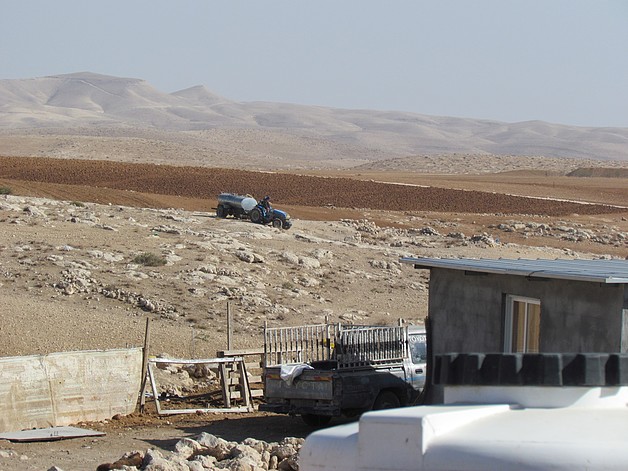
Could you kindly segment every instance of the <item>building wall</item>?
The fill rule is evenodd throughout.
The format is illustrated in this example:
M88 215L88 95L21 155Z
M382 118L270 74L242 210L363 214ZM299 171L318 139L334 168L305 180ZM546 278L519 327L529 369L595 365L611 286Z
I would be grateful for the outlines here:
M628 308L626 285L593 283L578 281L529 279L523 276L469 273L459 270L432 268L430 278L429 301L429 312L433 329L433 354L456 352L503 352L503 336L506 295L515 295L539 299L541 303L541 329L540 352L617 352L621 351L623 325L622 310Z

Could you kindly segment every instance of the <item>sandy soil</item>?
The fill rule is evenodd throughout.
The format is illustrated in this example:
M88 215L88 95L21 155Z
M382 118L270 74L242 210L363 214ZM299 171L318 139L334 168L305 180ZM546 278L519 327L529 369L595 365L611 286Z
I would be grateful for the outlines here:
M417 324L427 313L427 274L398 263L401 256L564 258L628 257L628 209L628 193L627 179L577 178L524 174L448 176L384 172L343 175L343 179L213 169L2 157L0 161L0 186L14 193L0 198L0 356L142 345L145 317L152 318L152 352L184 357L212 357L226 345L225 306L230 301L236 310L235 348L259 347L264 320L273 326L318 321L327 316L348 322L394 323L398 317ZM0 469L40 470L56 464L65 470L95 469L98 464L119 458L126 451L156 447L169 452L178 439L205 431L238 441L249 436L269 441L286 436L304 436L309 432L299 420L256 413L181 417L133 416L86 426L108 432L105 437L32 444L0 443ZM290 211L295 225L287 232L242 221L214 218L215 195L223 190L272 196L276 206ZM144 251L164 258L164 266L146 267L133 260ZM584 206L571 202L509 196L504 193L592 202ZM437 189L378 183L370 180L437 185ZM138 296L151 301L152 311L137 302Z

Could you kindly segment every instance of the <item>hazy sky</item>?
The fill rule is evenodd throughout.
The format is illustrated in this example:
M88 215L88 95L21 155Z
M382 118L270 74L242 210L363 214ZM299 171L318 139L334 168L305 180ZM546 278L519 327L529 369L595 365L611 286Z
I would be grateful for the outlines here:
M628 0L318 0L314 1L284 0L219 1L207 0L6 0L0 11L0 79L27 78L84 71L144 79L164 93L202 84L215 93L237 101L267 101L379 110L400 110L433 115L479 118L512 122L534 120L589 126L628 126Z

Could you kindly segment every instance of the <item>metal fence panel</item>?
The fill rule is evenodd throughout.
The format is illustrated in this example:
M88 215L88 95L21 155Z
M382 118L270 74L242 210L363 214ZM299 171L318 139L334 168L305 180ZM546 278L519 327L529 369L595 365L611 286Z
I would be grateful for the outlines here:
M407 330L404 326L394 327L329 324L318 324L305 326L265 328L265 366L269 367L283 364L298 363L308 363L332 360L338 362L338 368L354 368L380 365L402 361L407 355Z

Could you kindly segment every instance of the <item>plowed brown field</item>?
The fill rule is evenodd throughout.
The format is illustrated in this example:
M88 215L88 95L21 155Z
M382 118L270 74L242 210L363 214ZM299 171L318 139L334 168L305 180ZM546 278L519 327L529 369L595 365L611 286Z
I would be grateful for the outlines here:
M318 177L284 173L256 172L200 167L172 166L101 161L15 157L0 157L0 183L17 192L28 190L28 194L73 200L120 204L132 206L173 206L188 209L209 209L219 192L249 193L259 198L268 193L276 203L298 208L311 207L364 208L393 211L420 211L485 214L490 213L558 216L576 213L583 215L624 212L625 210L602 204L580 204L568 201L523 197L486 191L451 189L376 182L345 178ZM293 213L299 217L298 210Z

